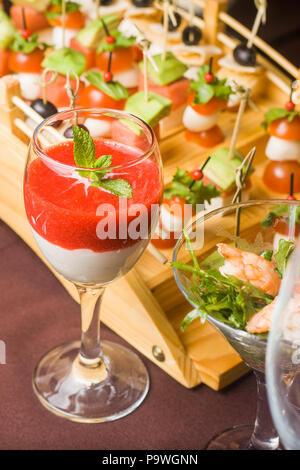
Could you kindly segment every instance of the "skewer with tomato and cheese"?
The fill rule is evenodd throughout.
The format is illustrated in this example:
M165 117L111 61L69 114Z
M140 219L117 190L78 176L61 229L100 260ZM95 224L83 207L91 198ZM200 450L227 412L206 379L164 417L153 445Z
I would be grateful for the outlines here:
M70 43L70 47L75 50L77 50L84 54L86 58L86 71L96 66L96 52L101 40L105 37L106 33L105 34L104 23L110 29L116 29L120 21L120 17L116 15L105 15L104 17L98 18L87 23L85 27L79 31L75 37L71 39Z
M15 73L20 83L22 97L26 100L32 101L39 97L40 87L40 78L42 69L42 65L45 55L45 44L39 42L37 33L29 37L29 31L26 29L22 29L20 33L16 33L14 40L10 46L11 50L8 61L8 67L9 71Z
M42 67L51 69L57 72L58 76L55 82L47 87L47 92L48 100L55 105L58 110L68 108L70 104L70 100L66 88L67 78L68 72L70 75L70 85L74 90L76 87L76 79L72 75L72 71L77 75L75 76L81 77L85 69L86 61L85 56L80 52L67 47L55 50L46 55L46 56L42 63ZM79 105L82 93L85 86L84 80L80 80L76 103L74 104ZM39 96L43 98L43 88L40 86Z
M106 31L105 37L101 40L96 53L96 66L101 71L106 71L110 54L111 52L111 71L114 75L114 79L119 82L124 86L132 93L137 89L139 82L139 70L136 61L136 52L134 46L136 39L134 36L128 37L124 35L117 29L111 30L109 29L104 20L103 24Z
M114 80L112 74L109 75L109 71L104 72L88 71L85 76L85 81L88 83L83 91L80 101L80 106L86 108L106 108L110 109L123 110L129 94L126 88L120 83ZM108 117L94 118L89 117L85 120L84 124L93 138L103 136L109 137L111 134L111 127L112 119Z
M204 210L206 204L210 204L211 200L219 196L220 192L215 185L204 181L203 171L209 160L208 158L202 167L191 172L185 171L178 168L170 184L165 187L164 193L164 197L160 212L160 217L156 231L152 241L157 248L169 248L174 246L179 236L183 229L191 220L194 215Z
M172 102L172 111L170 115L161 121L160 128L162 134L172 128L175 128L181 125L184 111L185 110L190 82L184 75L187 69L186 65L174 56L171 52L167 52L165 57L161 54L152 55L151 59L147 58L148 85L149 91L165 97ZM139 65L141 73L140 72L139 90L143 90L145 81L143 73L144 71L144 61L140 61ZM154 61L156 68L154 65L152 61Z
M198 80L192 80L190 90L188 96L188 105L185 110L183 116L183 123L186 129L185 136L187 140L196 143L201 146L209 148L221 143L224 139L223 133L217 123L219 118L220 112L226 108L228 98L232 91L231 87L225 84L226 79L220 80L211 70L211 61L209 65L201 66L198 72Z
M70 45L71 39L76 36L81 29L85 27L86 18L80 9L80 4L73 1L65 1L65 16L63 13L63 0L51 0L50 5L46 12L46 16L50 25L53 27L52 34L52 44L54 47L59 48Z
M9 57L11 52L9 47L13 41L16 31L12 24L11 20L8 16L4 11L0 11L0 77L9 74L9 65L8 67Z
M271 190L281 193L288 193L290 185L290 174L293 173L294 177L294 188L295 192L300 192L300 113L295 110L295 106L291 98L286 102L285 107L279 108L272 108L265 113L265 119L263 125L270 136L266 146L265 153L270 162L266 165L263 176L263 181Z

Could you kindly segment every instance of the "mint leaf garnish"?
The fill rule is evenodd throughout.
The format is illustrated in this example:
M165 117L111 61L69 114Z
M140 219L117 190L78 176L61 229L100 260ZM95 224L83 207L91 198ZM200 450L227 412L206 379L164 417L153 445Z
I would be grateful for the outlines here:
M16 33L14 39L14 40L10 46L11 50L15 52L21 52L25 54L29 54L36 50L37 49L45 50L48 46L44 43L39 42L38 39L38 34L33 34L30 38L26 39L23 38L20 34L21 33Z
M274 121L280 119L287 117L288 118L288 122L290 122L297 116L299 116L299 112L298 112L294 110L290 111L284 108L270 108L265 114L265 119L261 124L267 132L269 124Z
M113 30L109 34L115 38L115 40L112 44L108 44L105 37L101 40L100 44L97 50L97 54L107 51L109 52L114 51L115 48L126 48L130 47L136 42L136 38L132 36L128 37L124 36L121 32L117 30Z
M227 100L231 94L235 93L233 89L228 85L226 85L226 79L220 80L214 73L214 80L210 83L206 83L204 76L209 70L209 65L204 65L206 66L201 66L198 72L198 81L192 80L191 85L191 90L195 91L194 103L204 105L214 97L215 97L221 100Z
M132 197L132 187L128 182L122 179L113 179L105 178L106 174L110 171L112 159L112 155L102 155L96 159L96 151L94 141L90 134L86 130L79 126L73 126L73 138L74 146L73 150L75 163L79 167L84 168L88 168L88 170L77 170L79 175L89 179L92 186L102 188L119 197L130 198Z
M282 278L285 272L288 261L290 256L294 250L295 248L295 243L292 241L287 241L284 239L280 239L279 241L278 250L274 256L277 265L277 269L281 278Z
M113 99L118 101L123 99L127 99L129 96L128 90L119 82L115 81L105 82L103 78L103 74L98 72L90 71L85 74L85 78L94 86Z

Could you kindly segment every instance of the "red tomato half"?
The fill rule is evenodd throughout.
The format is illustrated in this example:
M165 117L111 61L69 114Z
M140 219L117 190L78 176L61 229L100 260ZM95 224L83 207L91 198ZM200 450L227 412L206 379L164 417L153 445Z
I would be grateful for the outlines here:
M300 164L296 161L286 161L282 162L278 161L269 161L265 168L263 176L263 181L267 187L276 192L281 193L289 193L290 187L290 177L291 173L294 173L294 192L300 192Z
M86 86L82 93L80 102L80 106L88 108L88 107L93 108L105 108L121 110L124 109L125 104L126 100L115 100L98 89L94 85L90 84L91 85Z
M58 75L57 81L51 85L47 86L47 100L54 104L57 108L68 107L70 106L70 99L67 94L66 90L64 87L66 83L66 77L62 75ZM76 104L80 103L82 93L85 87L84 82L80 81L79 89ZM74 79L70 79L70 85L74 90L76 86L76 82ZM41 87L40 95L41 99L43 96L43 91Z
M83 13L79 10L75 12L73 12L67 13L65 19L65 27L68 29L80 29L84 27L85 25L85 17ZM63 26L63 19L62 15L59 16L53 19L48 19L48 21L51 26ZM58 6L51 6L48 11L51 12L60 12L61 10L62 9Z
M208 148L216 146L224 140L224 136L219 126L217 124L211 128L200 132L195 132L188 130L185 131L185 137L187 141L195 143L203 147Z
M72 38L70 42L70 48L71 48L80 52L84 54L86 58L86 65L85 70L88 70L96 65L96 53L95 49L90 48L90 49L83 46L75 39L77 38Z
M272 226L275 231L276 232L282 235L287 235L288 237L290 230L290 228L287 222L286 218L282 217L276 217L276 218ZM300 226L299 224L295 224L295 234L296 236L299 235L300 231Z
M8 64L10 55L10 51L2 50L0 50L0 77L9 74L9 68Z
M23 7L20 5L13 5L10 10L10 14L13 24L16 29L24 29L23 20L23 16L22 9L24 8L26 22L27 28L31 34L44 28L48 27L48 20L43 12L39 12L30 7Z
M129 69L135 61L135 52L133 47L124 48L116 47L112 53L111 70L112 73L116 73L124 71ZM109 53L110 52L106 51L96 55L96 64L98 68L102 71L106 71L107 69L109 58Z
M295 116L292 121L288 122L288 119L286 118L277 119L269 124L268 132L270 136L274 136L286 140L290 140L292 141L300 139L300 116Z
M40 73L41 69L41 64L44 58L44 52L39 49L35 49L34 51L28 54L21 52L16 52L14 51L10 53L8 64L9 70L10 70L16 73Z
M211 98L207 103L202 105L200 104L195 104L193 103L195 94L196 93L192 92L188 94L187 103L198 113L204 115L210 115L218 111L225 109L227 106L227 100L222 100L216 97Z

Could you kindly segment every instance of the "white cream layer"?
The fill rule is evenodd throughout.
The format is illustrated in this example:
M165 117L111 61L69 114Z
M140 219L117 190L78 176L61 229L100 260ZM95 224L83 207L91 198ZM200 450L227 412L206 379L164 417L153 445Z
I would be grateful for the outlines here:
M100 252L95 252L89 249L81 249L69 250L49 242L32 229L34 237L41 251L47 260L55 269L59 273L67 279L80 283L95 284L105 284L110 282L116 278L125 275L134 265L145 249L148 243L147 239L136 242L133 246L113 251Z

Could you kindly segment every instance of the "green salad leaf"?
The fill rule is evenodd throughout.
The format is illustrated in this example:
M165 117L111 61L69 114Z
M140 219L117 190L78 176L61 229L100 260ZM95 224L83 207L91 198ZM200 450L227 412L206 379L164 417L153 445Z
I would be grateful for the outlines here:
M284 239L280 239L279 242L278 247L278 251L274 254L274 258L276 262L277 266L277 269L280 276L282 278L285 272L287 265L289 259L295 248L295 243L292 241L287 241Z
M263 122L261 124L267 132L270 123L276 120L287 117L288 118L288 122L290 122L297 116L299 116L299 112L298 112L294 110L290 111L285 108L281 107L283 108L272 108L267 111L264 116L265 118Z
M86 60L85 56L80 52L66 47L55 50L46 56L42 63L42 67L46 68L50 68L56 70L59 74L63 75L67 75L70 71L75 73L79 76L84 72L86 64Z
M221 100L227 100L231 94L235 93L231 86L226 85L226 78L220 80L214 73L214 80L210 83L206 83L204 76L209 70L209 65L201 66L198 72L198 81L192 80L191 83L191 88L195 93L194 100L194 104L199 104L204 105L214 97L218 98Z
M29 54L38 49L44 50L48 47L47 44L39 42L38 39L38 34L33 34L30 38L26 39L23 38L20 33L17 32L14 37L14 39L10 46L11 50L15 52L21 52L25 54Z
M278 205L270 207L270 212L262 219L261 223L263 228L267 228L271 226L275 223L277 218L284 217L286 222L289 226L293 226L295 224L300 224L300 206L289 205L281 204L283 205Z
M170 199L174 196L178 196L184 198L188 204L192 204L194 207L198 204L202 204L206 201L210 204L211 199L219 196L221 193L214 184L204 184L203 180L196 180L190 190L189 187L193 181L193 179L188 171L177 168L177 170L172 180L171 184L165 187L164 192L164 199Z
M119 82L115 81L105 82L103 78L103 74L95 71L88 71L84 77L93 85L104 93L109 96L115 100L119 101L120 100L127 99L129 96L128 90Z
M88 168L88 170L77 170L80 175L90 180L92 186L99 187L104 189L119 197L130 198L132 197L132 187L128 182L122 179L110 179L106 178L106 174L110 171L112 156L110 155L102 155L96 159L96 151L94 142L90 134L85 130L79 126L73 126L74 158L76 165L81 168Z
M46 11L45 14L48 19L55 19L62 15L62 0L51 0L50 4L51 6L60 7L55 11ZM66 13L71 13L76 12L80 9L80 5L76 2L71 1L67 1L66 4Z

